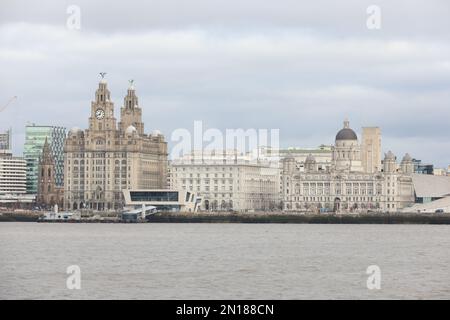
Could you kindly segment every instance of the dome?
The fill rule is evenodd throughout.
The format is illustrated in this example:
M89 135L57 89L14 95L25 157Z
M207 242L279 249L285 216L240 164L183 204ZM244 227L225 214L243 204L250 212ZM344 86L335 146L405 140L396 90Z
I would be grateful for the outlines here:
M406 153L402 160L403 161L412 161L413 160L411 156L410 157L409 153Z
M155 129L154 131L153 129L152 135L157 136L158 136L162 135L161 131Z
M352 129L348 128L343 128L345 129L341 129L336 136L336 139L334 140L357 140L357 136L355 132Z
M385 159L383 160L395 160L395 156L391 151L387 151L389 152L385 154Z
M295 158L290 151L284 158L284 159L289 160L295 160Z
M316 161L314 156L311 154L309 154L306 159L305 162L314 162Z
M81 133L81 129L78 127L74 127L70 129L69 133L73 135L75 135L79 133L80 131Z
M131 126L128 126L125 132L127 134L132 134L136 132L137 130L134 126L130 125Z
M349 122L350 121L346 120L344 122L344 128L339 131L336 136L335 140L357 140L357 136L355 132L349 127Z

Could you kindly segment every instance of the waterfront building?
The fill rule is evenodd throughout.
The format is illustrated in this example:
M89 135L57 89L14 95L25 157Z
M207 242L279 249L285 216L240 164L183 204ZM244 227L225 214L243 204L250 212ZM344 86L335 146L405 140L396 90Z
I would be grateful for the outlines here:
M15 203L31 203L35 197L26 195L26 161L21 157L16 157L9 153L3 152L5 153L0 153L0 204Z
M95 210L116 210L123 207L124 201L122 189L163 189L167 187L167 144L162 134L156 130L151 134L145 134L142 119L142 111L132 81L127 91L121 111L120 121L117 126L114 114L114 104L111 99L106 80L102 79L99 84L91 105L88 129L82 130L76 127L71 129L66 140L64 151L65 184L64 191L64 207L69 210L84 208Z
M415 213L436 213L441 214L446 213L450 213L450 196L446 196L446 197L436 200L429 202L421 203L417 203L410 207L403 209L402 212Z
M362 127L362 141L361 145L362 157L362 164L364 172L373 173L380 171L382 167L381 166L381 131L379 127Z
M9 153L11 149L11 129L9 129L4 132L0 133L0 153L3 152Z
M132 190L124 189L123 193L125 201L125 206L131 209L139 209L143 207L154 207L157 211L166 212L196 212L199 208L201 199L194 193L186 190L171 190L167 189L157 190Z
M450 213L450 176L442 175L431 175L414 173L412 176L414 186L415 204L411 207L406 208L402 211L406 212L423 213Z
M171 189L194 192L202 199L201 210L224 210L247 211L276 209L279 205L279 164L253 157L249 154L243 154L235 150L210 150L208 151L194 151L171 161Z
M434 170L434 166L435 165L431 164L422 163L422 161L418 159L413 159L414 167L414 172L420 174L434 175L433 174Z
M433 171L433 175L440 176L446 176L447 174L447 169L443 168L434 168Z
M37 194L36 201L39 205L46 207L52 207L57 204L59 208L63 208L63 193L64 191L63 186L58 186L56 182L56 167L54 159L47 139L46 138L44 145L42 153L39 161L38 174L38 190Z
M292 157L298 162L300 166L303 166L307 157L311 155L316 159L316 163L319 170L326 170L331 166L332 162L332 145L323 145L323 144L316 148L308 148L290 147L286 149L280 149L279 154L281 160L287 157Z
M349 127L349 121L344 121L344 128L337 133L332 151L332 164L324 169L318 166L315 157L311 154L301 164L292 156L288 156L281 160L282 164L281 182L283 206L285 210L300 211L311 211L358 212L371 210L392 212L414 204L414 190L411 176L414 170L413 160L407 153L398 166L395 155L390 151L385 154L382 167L378 168L378 160L373 151L379 149L378 143L379 137L376 129L374 134L366 135L366 145L362 150L367 151L367 141L375 141L371 154L367 152L366 160L362 161L363 157L356 133ZM373 136L369 140L368 136Z
M414 173L412 176L414 186L415 196L415 203L427 203L435 201L443 198L450 195L450 176L440 176L436 175L420 174Z
M63 150L65 141L66 131L64 127L31 124L26 126L24 150L23 154L27 164L27 193L32 194L37 194L38 190L38 174L39 160L41 156L45 141L47 140L49 144L52 156L55 162L55 177L57 186L63 186L64 180L64 157Z

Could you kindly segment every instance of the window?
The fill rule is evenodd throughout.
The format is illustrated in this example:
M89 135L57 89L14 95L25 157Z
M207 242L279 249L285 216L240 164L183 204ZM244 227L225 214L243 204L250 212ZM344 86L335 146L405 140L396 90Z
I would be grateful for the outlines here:
M168 191L159 192L153 191L133 191L135 192L130 192L130 195L131 201L178 201L178 192Z

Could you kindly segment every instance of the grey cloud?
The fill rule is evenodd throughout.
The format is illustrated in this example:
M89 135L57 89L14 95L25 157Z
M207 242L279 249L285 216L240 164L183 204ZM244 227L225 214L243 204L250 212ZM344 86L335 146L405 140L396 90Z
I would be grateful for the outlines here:
M99 71L106 71L117 113L126 92L127 79L134 78L143 109L147 132L157 127L169 138L172 130L183 127L191 130L194 120L203 120L206 127L229 128L279 128L282 146L315 146L322 143L331 144L345 117L350 119L352 127L358 130L362 126L381 126L383 134L383 148L393 150L398 156L407 151L416 157L443 166L448 164L450 157L448 139L450 60L448 1L409 1L404 5L390 1L377 1L383 11L383 30L374 32L365 29L365 8L373 2L349 1L339 3L319 1L307 5L294 1L170 1L152 1L147 7L136 1L118 2L113 6L100 2L77 1L82 9L82 30L70 33L65 27L65 9L70 2L43 1L38 5L33 2L3 1L0 16L0 104L14 94L20 97L12 106L0 114L0 129L13 125L15 152L21 152L24 126L27 121L45 124L86 127L90 104L97 86Z

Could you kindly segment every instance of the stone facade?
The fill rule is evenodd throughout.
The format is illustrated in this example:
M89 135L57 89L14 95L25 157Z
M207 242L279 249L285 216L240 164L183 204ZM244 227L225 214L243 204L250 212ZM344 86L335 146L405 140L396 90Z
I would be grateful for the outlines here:
M86 208L94 210L116 210L124 207L122 189L163 189L167 187L167 144L162 134L156 130L150 135L144 134L144 124L142 120L142 110L139 105L134 86L131 84L124 99L124 104L121 110L121 118L117 127L114 115L114 105L111 99L106 80L102 79L95 94L95 99L91 104L91 115L89 119L89 128L83 131L78 128L71 129L66 140L64 152L65 170L65 184L64 205L65 209L75 209Z
M363 168L365 172L373 173L381 170L381 132L380 128L376 127L363 127L362 136L362 142L361 146L362 152L362 162Z
M178 190L185 190L193 192L202 199L201 210L212 211L225 211L229 210L242 211L260 210L264 211L278 208L280 203L279 194L279 171L278 164L253 158L249 155L240 154L237 150L222 150L218 151L195 151L172 161L170 165L170 174L171 188Z
M56 184L55 166L55 162L53 157L49 143L46 138L44 145L41 157L40 157L38 169L38 191L36 199L37 204L44 207L50 208L57 204L59 208L63 208L63 197L64 191L63 187Z
M294 157L288 156L282 160L282 168L281 179L283 204L284 210L301 211L307 211L362 212L371 210L389 212L397 211L414 203L414 193L411 175L414 170L414 165L411 157L407 153L399 166L393 153L389 151L385 156L382 167L374 172L365 169L362 163L361 148L355 132L349 127L349 123L345 120L343 129L337 133L332 153L332 164L324 170L318 167L314 156L310 156L302 163L297 162Z

